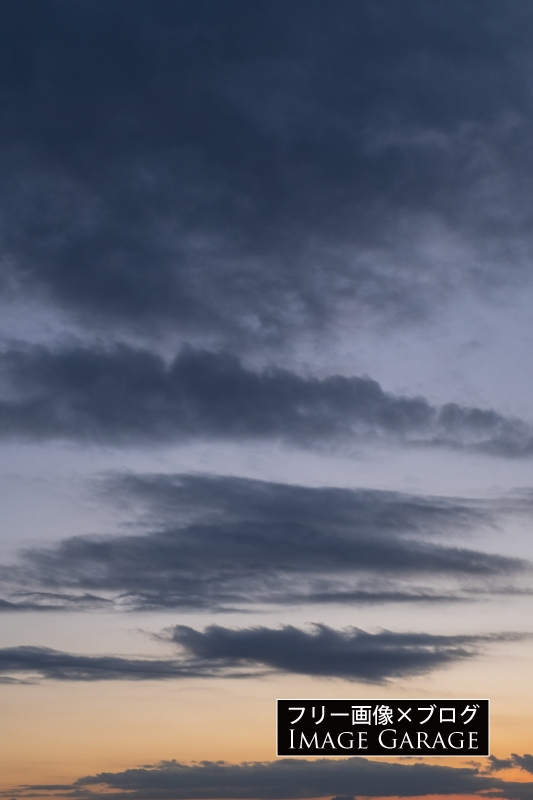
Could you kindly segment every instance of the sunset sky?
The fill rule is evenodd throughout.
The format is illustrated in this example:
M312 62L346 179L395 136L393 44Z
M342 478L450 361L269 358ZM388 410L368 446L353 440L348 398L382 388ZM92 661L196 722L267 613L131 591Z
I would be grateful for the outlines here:
M0 4L0 382L0 578L0 797L81 800L302 800L306 798L427 797L533 799L533 3L521 0L6 0ZM490 698L491 758L276 759L275 699L288 698Z

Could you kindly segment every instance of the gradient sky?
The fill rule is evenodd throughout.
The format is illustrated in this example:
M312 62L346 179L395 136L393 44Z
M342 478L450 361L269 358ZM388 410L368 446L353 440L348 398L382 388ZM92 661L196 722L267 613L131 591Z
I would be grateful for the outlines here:
M0 559L0 797L139 800L291 800L295 798L420 797L533 799L533 598L533 318L533 6L524 0L6 0L0 6L0 493L2 548ZM275 698L491 698L491 757L477 759L277 759L275 755Z

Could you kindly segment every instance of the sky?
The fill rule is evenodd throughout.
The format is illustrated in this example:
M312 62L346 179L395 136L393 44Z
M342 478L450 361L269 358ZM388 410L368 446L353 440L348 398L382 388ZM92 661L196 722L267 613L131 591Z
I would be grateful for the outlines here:
M409 797L532 800L533 540L533 318L533 6L526 0L72 0L4 0L0 11L0 797L81 800L287 800ZM490 758L276 758L275 699L288 698L490 698Z

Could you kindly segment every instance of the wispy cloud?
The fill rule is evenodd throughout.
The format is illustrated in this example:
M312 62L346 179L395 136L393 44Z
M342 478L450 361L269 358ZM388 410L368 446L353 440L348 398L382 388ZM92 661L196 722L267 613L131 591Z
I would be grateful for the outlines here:
M0 675L11 682L16 682L18 677L21 683L33 682L45 679L61 681L144 680L152 680L226 676L228 671L217 670L216 666L204 666L198 661L189 664L186 660L124 658L111 655L97 656L71 654L44 647L21 646L0 649Z
M75 594L33 591L33 592L19 592L13 592L10 600L0 599L0 613L19 612L30 612L41 611L45 612L71 610L93 610L112 607L114 605L111 600L91 594Z
M2 569L3 585L17 590L88 595L113 599L124 607L151 608L183 607L219 610L258 603L420 601L453 598L460 587L473 589L480 578L486 591L490 591L491 582L506 581L529 568L527 561L446 543L445 537L496 523L498 505L460 499L427 497L382 491L303 487L239 478L202 475L114 475L101 484L101 497L127 506L139 532L105 536L85 535L66 539L56 544L23 552L19 563ZM431 578L432 590L412 583Z
M424 633L402 633L386 631L370 633L354 628L336 630L319 623L309 631L287 626L276 629L261 627L238 629L210 626L202 632L180 624L162 632L161 638L174 643L180 650L179 657L143 659L110 655L83 655L64 652L42 647L24 646L0 649L0 681L27 683L42 680L67 681L139 680L176 680L190 678L246 678L276 672L303 674L380 684L389 679L424 673L480 654L484 646L493 643L523 639L525 635L511 634L441 636Z

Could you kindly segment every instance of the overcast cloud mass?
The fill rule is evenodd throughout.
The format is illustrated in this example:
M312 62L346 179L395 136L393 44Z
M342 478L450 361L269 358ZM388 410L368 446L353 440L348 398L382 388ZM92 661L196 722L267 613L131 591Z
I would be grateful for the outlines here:
M9 4L2 24L4 195L4 282L13 292L39 292L91 324L160 328L166 324L188 335L275 340L303 326L326 327L346 301L360 313L384 314L388 320L423 316L454 291L452 283L481 289L508 280L529 280L531 168L528 127L532 102L529 75L533 21L530 6L521 0L510 3L505 14L497 2L455 2L412 0L400 9L388 0L359 4L343 0L332 10L324 2L274 2L252 9L245 0L209 1L176 5L160 0L147 7L143 0L83 0L75 5L59 0L46 5L34 0L21 7ZM434 241L440 241L453 255L430 256ZM59 29L65 33L53 48L46 45ZM508 264L504 275L498 269L502 256Z

